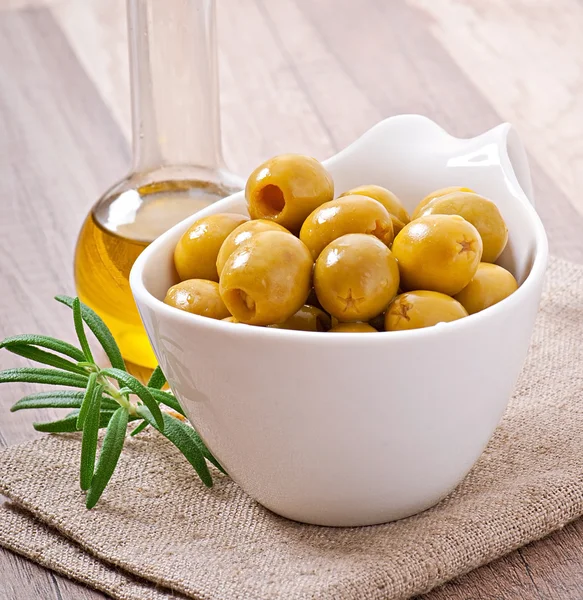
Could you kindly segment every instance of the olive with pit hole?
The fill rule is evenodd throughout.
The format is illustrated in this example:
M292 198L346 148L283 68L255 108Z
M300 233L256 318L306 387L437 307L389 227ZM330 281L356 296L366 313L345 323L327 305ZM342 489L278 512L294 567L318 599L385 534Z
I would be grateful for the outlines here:
M298 238L282 231L264 231L253 236L234 251L226 261L221 274L220 285L221 296L231 314L241 322L256 325L269 325L283 322L289 318L303 306L310 291L313 263L309 250Z
M316 208L334 197L334 184L331 176L319 161L307 156L295 154L285 154L269 159L254 170L247 181L245 192L249 213L252 219L266 219L274 221L293 232L297 233L306 217Z

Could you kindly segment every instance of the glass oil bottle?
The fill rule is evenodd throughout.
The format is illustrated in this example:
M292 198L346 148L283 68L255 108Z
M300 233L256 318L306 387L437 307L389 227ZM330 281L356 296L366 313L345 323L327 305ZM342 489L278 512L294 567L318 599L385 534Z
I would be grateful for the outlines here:
M241 189L242 181L226 170L222 156L219 112L214 0L127 0L128 19L133 147L133 162L130 174L114 186L94 205L80 232L75 257L75 278L79 299L95 310L109 326L126 360L142 367L155 368L156 362L132 296L128 281L132 264L147 245L173 225L211 203Z

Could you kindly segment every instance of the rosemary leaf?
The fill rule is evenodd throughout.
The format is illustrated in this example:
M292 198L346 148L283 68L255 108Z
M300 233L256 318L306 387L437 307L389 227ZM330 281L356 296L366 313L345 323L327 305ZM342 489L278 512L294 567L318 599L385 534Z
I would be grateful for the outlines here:
M75 373L86 374L86 372L83 368L72 362L55 354L41 350L33 346L24 344L11 344L5 348L13 353L37 362L41 363L60 369Z
M133 437L137 435L145 429L150 424L145 420L144 420L129 434Z
M161 390L166 383L166 378L159 365L153 372L146 386L151 389L156 389Z
M94 372L89 375L87 387L84 396L80 409L77 422L77 429L79 430L83 429L84 425L85 418L89 411L93 402L94 394L95 390L97 386L97 373ZM101 393L101 387L100 390Z
M174 410L183 416L185 416L184 412L178 401L174 395L164 391L153 388L147 388L156 401L165 405Z
M83 319L104 349L111 363L112 367L125 371L126 369L125 364L118 346L110 331L101 318L91 308L80 302L81 314ZM72 308L74 299L68 296L55 296L56 300Z
M34 429L40 432L55 433L62 433L79 431L77 428L78 409L63 418L55 421L38 423L33 423ZM100 414L99 428L106 427L111 419L114 412L102 410Z
M125 439L129 416L126 408L120 407L114 414L108 424L97 465L86 499L86 505L88 509L93 508L98 501L111 478L119 460Z
M93 356L91 352L84 328L83 320L81 312L81 306L78 296L73 301L72 307L74 320L74 324L77 336L85 357L88 362L94 362Z
M24 334L6 338L0 342L0 349L9 347L14 344L21 345L37 346L46 348L52 350L70 357L77 361L84 361L85 357L82 351L70 344L61 340L47 336L32 334Z
M49 369L30 367L17 368L0 371L0 383L22 382L31 383L38 383L52 385L58 385L81 388L86 388L88 381L88 376L55 369Z
M97 449L98 434L100 422L101 394L101 385L93 385L91 391L89 408L82 422L83 431L81 448L80 471L80 488L85 491L89 489L92 482L95 466L95 461ZM77 426L79 427L81 412L78 416Z
M164 421L159 407L151 392L139 381L134 377L125 371L114 368L110 368L101 370L101 374L115 379L121 384L131 389L144 403L148 407L156 422L159 429L163 431L164 427Z
M84 392L76 392L65 390L57 390L49 392L44 392L28 395L22 398L11 407L11 412L28 409L51 408L60 408L77 409L81 408L82 403L84 396ZM107 409L112 410L117 409L118 404L109 398L103 396L102 401L102 406Z
M202 482L208 487L212 487L213 481L204 457L197 442L194 438L194 431L189 425L167 413L163 413L164 422L165 426L162 432L146 407L140 406L137 410L138 414L141 416L160 432L176 446L194 468Z
M204 443L195 429L191 427L192 431L192 436L194 441L205 458L210 462L220 471L227 476L228 474L213 455L208 449Z

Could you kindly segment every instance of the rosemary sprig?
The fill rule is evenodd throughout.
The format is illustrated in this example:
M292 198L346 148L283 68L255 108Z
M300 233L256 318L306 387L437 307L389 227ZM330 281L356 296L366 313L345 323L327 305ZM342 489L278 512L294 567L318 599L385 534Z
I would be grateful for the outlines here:
M131 433L133 437L151 425L174 444L191 464L203 483L208 487L212 486L212 477L207 465L207 460L224 473L222 467L206 447L194 429L184 422L184 412L173 394L162 390L167 380L158 366L145 386L128 372L117 343L101 318L91 309L76 298L57 296L56 300L70 307L80 347L44 335L21 335L9 337L0 342L1 348L52 368L26 367L0 371L0 383L22 382L81 388L82 391L56 390L27 395L14 404L10 411L41 408L55 408L74 409L63 418L46 423L32 423L37 431L53 433L82 431L81 453L79 472L81 490L87 491L86 505L89 510L98 502L113 475L122 451L129 423L139 421ZM109 359L112 367L101 368L94 360L86 335L85 326L89 328L100 343ZM101 428L106 429L98 456L98 433ZM161 404L171 410L161 410Z

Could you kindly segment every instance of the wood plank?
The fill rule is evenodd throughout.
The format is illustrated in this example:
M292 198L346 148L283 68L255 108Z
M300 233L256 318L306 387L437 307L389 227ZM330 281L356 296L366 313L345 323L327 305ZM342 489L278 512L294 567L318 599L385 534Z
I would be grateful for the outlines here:
M0 565L2 572L2 577L0 581L0 600L20 600L24 598L42 598L48 600L60 600L60 592L51 572L39 567L32 562L21 558L12 553L0 548Z
M487 2L476 0L409 0L410 4L422 9L430 18L430 32L455 60L463 73L490 101L492 105L503 118L516 124L531 152L579 212L583 214L583 199L580 192L583 181L583 155L581 141L583 130L583 61L580 32L583 27L583 4L577 0L542 0L538 2L527 0L494 0Z
M294 73L301 86L308 94L313 108L325 126L335 151L340 150L351 143L365 131L383 118L383 113L371 100L365 90L358 86L321 36L320 25L309 20L294 0L280 0L276 3L265 0L257 0L258 7L274 37L284 53L289 67Z
M0 88L0 176L0 223L4 225L0 239L0 254L11 259L0 262L0 278L3 283L0 299L0 337L28 331L73 338L70 311L51 300L53 294L74 291L72 276L72 255L77 232L89 208L102 191L124 172L128 161L127 147L113 120L71 51L50 13L43 9L0 14L0 54L2 61L3 84ZM1 549L0 554L0 598L12 600L34 599L61 600L96 600L104 597ZM33 387L24 385L3 386L0 398L0 444L13 444L38 436L31 427L32 420L43 420L55 415L57 411L25 411L9 415L8 406ZM0 355L0 369L27 362L2 351Z
M0 223L11 223L3 229L0 239L0 253L13 259L3 261L0 268L2 281L7 284L5 292L0 295L0 336L26 332L38 332L58 336L73 336L70 311L51 300L58 293L73 293L72 260L75 241L83 219L100 193L125 171L128 160L127 146L113 120L78 63L49 12L43 9L4 13L0 21L0 50L4 75L0 93L0 189ZM5 443L12 444L34 436L30 423L35 419L46 418L50 411L36 414L25 411L2 419L2 436ZM0 409L6 415L10 405L32 387L23 385L12 385L1 388ZM23 363L6 352L1 352L0 367L6 367Z
M240 115L233 123L235 131L225 131L225 141L229 146L237 144L237 149L230 152L236 156L241 173L248 173L263 159L282 152L308 152L321 159L333 153L334 147L328 131L319 114L315 111L308 92L292 69L270 26L254 0L238 0L227 4L218 3L219 37L221 44L221 66L225 65L232 77L233 90L225 93L236 94ZM245 128L239 132L239 126Z
M102 594L66 579L53 572L38 566L33 562L18 556L0 547L0 571L2 575L0 582L0 600L65 600L69 599L82 600L103 600L107 598Z
M520 553L531 578L542 598L561 598L574 599L583 598L583 575L582 571L583 557L582 543L583 535L583 519L579 519L566 527L559 533L553 535L537 543L521 549Z
M95 90L99 93L126 139L131 140L131 121L126 9L126 2L118 0L79 0L54 3L51 7L53 15L66 37L83 70L95 85Z
M309 152L322 159L334 152L335 148L326 130L311 104L309 93L301 84L296 73L291 69L284 51L254 0L232 0L226 3L217 3L221 89L221 101L225 155L230 166L239 173L247 174L262 160L277 153L289 151ZM125 133L129 138L129 92L127 72L127 41L123 4L116 0L87 0L55 5L53 12L76 54Z
M32 8L41 8L64 1L62 0L0 0L0 11L5 10L18 10Z
M507 598L513 600L535 600L576 599L583 598L583 575L581 571L583 556L581 549L581 540L583 536L583 520L579 519L562 530L538 542L528 545L509 556L494 562L442 586L429 594L416 600L499 600Z

